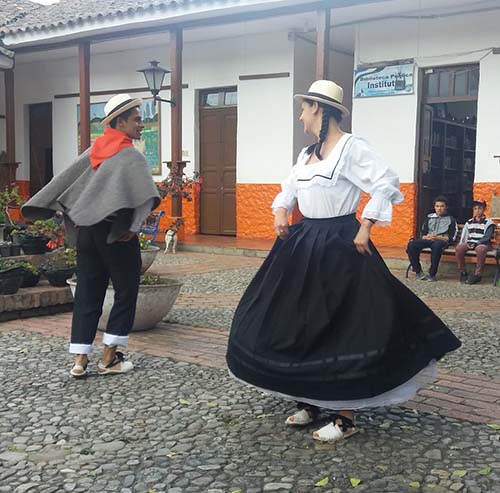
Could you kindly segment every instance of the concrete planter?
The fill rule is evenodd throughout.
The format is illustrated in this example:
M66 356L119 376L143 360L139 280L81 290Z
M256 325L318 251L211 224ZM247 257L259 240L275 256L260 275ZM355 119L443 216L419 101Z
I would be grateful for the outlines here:
M154 261L160 249L159 247L152 245L146 249L141 251L141 257L142 265L141 272L142 274L150 268Z
M161 284L149 285L140 285L136 311L136 315L132 331L141 331L153 328L166 316L172 307L183 284L175 279L161 279ZM110 285L107 290L103 307L103 312L98 324L99 330L105 330L115 295L113 287ZM74 297L76 287L76 281L72 279L67 281Z

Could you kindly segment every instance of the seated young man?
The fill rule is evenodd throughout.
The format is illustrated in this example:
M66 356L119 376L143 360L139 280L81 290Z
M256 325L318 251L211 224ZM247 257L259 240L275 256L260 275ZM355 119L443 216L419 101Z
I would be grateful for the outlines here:
M458 268L460 272L460 281L469 284L478 284L481 280L482 272L484 267L487 253L491 248L491 239L495 230L495 223L485 216L486 201L479 199L473 200L473 216L464 226L459 244L456 248L456 256ZM477 256L476 267L474 273L469 275L466 270L465 257L468 250L474 250Z
M411 239L407 247L408 256L413 270L416 274L416 279L423 280L436 281L436 275L439 263L443 250L456 239L458 232L456 220L448 214L447 210L448 206L447 199L442 196L438 196L434 201L434 208L435 212L428 215L421 229L421 239ZM423 273L420 261L420 252L425 248L431 248L431 264L428 277Z

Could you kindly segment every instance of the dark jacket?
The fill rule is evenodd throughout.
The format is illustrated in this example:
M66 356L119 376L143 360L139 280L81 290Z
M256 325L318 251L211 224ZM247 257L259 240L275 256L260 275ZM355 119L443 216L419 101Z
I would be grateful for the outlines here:
M449 243L453 243L456 239L458 234L458 229L456 221L451 215L439 216L435 213L428 214L426 221L423 224L421 230L422 236L428 235L447 236Z

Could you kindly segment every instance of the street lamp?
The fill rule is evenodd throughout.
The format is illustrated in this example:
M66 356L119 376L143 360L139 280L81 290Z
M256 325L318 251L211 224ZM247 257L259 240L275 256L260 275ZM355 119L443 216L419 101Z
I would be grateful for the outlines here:
M145 78L148 88L152 94L155 102L158 101L166 102L174 106L175 106L175 102L173 101L160 98L158 95L162 87L163 81L166 74L170 73L170 71L159 66L159 61L149 61L149 66L143 69L137 70L137 72L142 72Z

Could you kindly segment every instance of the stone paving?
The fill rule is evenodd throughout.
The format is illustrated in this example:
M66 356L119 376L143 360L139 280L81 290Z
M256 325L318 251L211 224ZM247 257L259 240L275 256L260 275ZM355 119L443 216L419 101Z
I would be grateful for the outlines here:
M106 378L93 373L86 379L78 382L68 376L69 360L66 350L70 313L0 323L0 492L204 493L315 492L343 493L353 491L378 492L449 492L488 493L500 492L500 376L499 345L500 289L485 285L463 287L450 278L436 283L406 281L450 326L463 339L463 348L443 360L439 380L405 406L361 412L357 417L361 433L336 446L317 444L310 438L315 425L301 430L287 428L283 422L293 404L263 395L230 379L224 367L224 354L232 310L262 259L184 253L160 256L152 270L183 279L184 288L167 321L154 330L133 334L129 350L138 370L128 375Z

